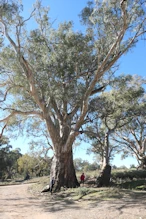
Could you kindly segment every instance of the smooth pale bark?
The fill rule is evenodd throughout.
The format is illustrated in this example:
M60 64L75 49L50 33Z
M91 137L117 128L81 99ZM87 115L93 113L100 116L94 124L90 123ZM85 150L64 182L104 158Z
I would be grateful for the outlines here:
M105 186L109 186L110 182L111 174L111 166L109 164L109 157L110 159L109 152L109 131L105 133L105 142L104 149L103 160L102 169L98 178L97 179L97 186L100 187Z
M105 135L104 149L103 158L102 168L103 170L105 166L108 165L109 165L109 132L106 132Z

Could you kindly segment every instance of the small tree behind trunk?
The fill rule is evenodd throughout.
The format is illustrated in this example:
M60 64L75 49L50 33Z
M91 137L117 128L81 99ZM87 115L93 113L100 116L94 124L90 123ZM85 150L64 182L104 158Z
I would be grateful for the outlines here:
M109 186L110 182L111 174L111 166L109 164L109 137L110 131L109 131L105 133L105 140L103 159L102 169L98 178L97 179L97 186L100 187L105 186Z
M105 187L109 186L110 182L111 174L111 166L110 165L106 165L101 172L98 178L97 179L97 186L100 187L107 186Z

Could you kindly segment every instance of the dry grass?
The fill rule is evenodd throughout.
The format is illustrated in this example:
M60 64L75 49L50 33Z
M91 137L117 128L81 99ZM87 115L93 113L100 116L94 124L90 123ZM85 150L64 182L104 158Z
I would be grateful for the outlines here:
M77 188L69 188L71 189L62 188L60 192L56 193L54 193L53 197L57 202L57 200L82 201L80 200L84 201L88 200L92 201L97 200L116 200L126 198L139 198L143 196L146 196L146 192L144 191L138 191L126 189L116 188L118 187L114 187L104 188L106 187L100 188L96 188L91 186L86 187L86 183L85 186L84 186ZM49 196L51 199L51 196L49 192L44 193L42 194L41 192L43 188L47 185L49 181L48 177L41 177L36 179L39 181L34 181L37 183L32 184L29 189L33 194L38 196L42 195L47 197L48 200Z

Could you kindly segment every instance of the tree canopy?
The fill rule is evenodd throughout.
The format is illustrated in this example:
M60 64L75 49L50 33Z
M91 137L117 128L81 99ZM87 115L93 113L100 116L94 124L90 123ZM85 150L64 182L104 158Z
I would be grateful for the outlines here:
M6 136L2 136L0 139L0 179L3 180L7 178L12 178L18 171L17 160L20 156L21 157L20 149L18 148L14 150L12 150L12 146L10 144L9 140Z

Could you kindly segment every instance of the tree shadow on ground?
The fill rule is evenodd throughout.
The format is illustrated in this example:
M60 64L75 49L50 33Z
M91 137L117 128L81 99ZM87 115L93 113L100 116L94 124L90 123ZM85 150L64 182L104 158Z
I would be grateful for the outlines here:
M131 207L132 208L136 207L138 208L140 207L145 208L146 202L146 192L144 191L136 191L123 189L111 188L95 188L92 190L87 190L83 194L77 195L76 192L66 192L56 193L52 195L48 194L47 193L43 202L44 211L49 212L55 212L67 210L80 210L83 206L87 209L96 208L103 205L104 204L109 205L111 209L115 210L115 209L119 212L123 210L124 209Z

